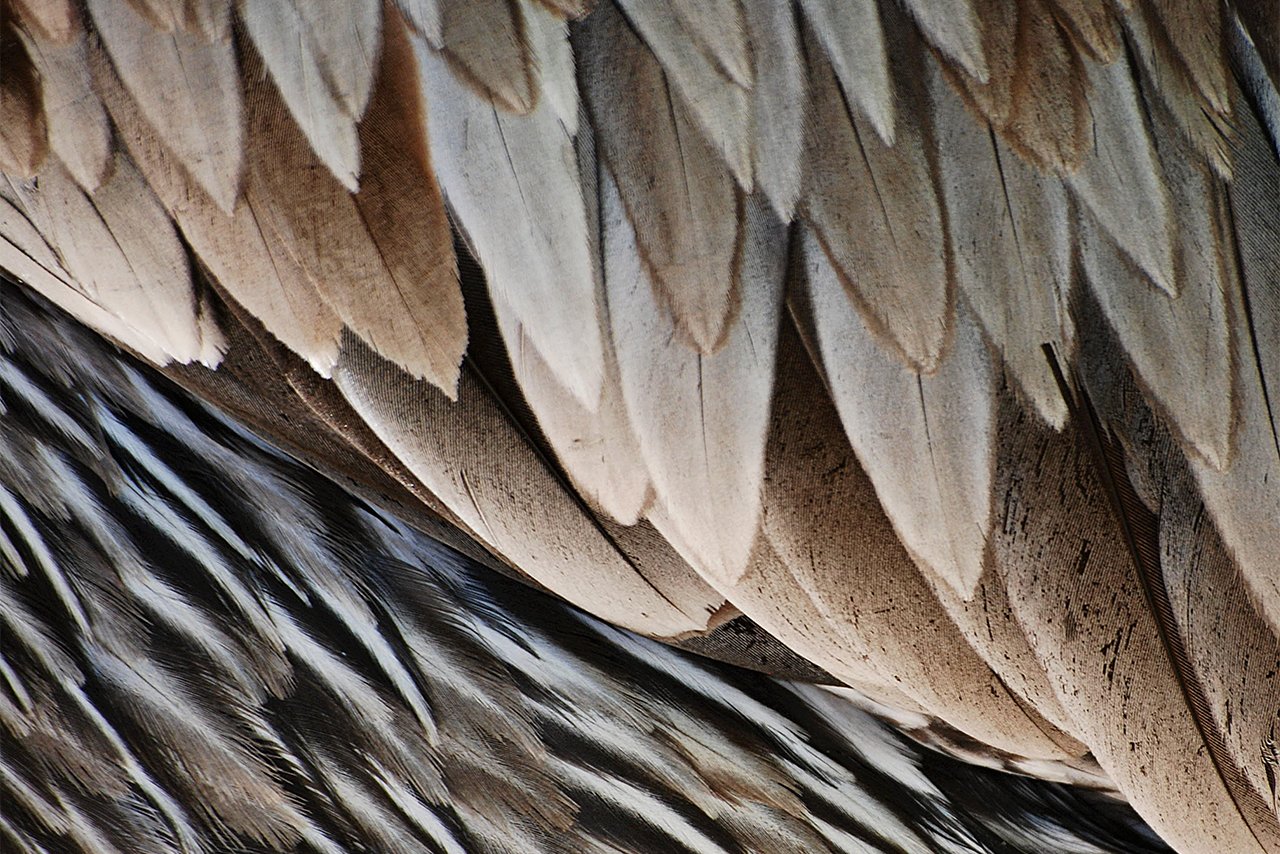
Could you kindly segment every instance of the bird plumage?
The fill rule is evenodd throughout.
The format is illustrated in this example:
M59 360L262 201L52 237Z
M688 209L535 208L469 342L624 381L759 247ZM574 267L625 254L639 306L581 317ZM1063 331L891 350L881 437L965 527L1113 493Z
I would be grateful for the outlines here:
M1275 850L1278 846L1275 731L1280 717L1280 573L1280 428L1280 202L1275 3L873 2L601 3L593 10L516 2L301 4L97 0L14 5L4 31L6 132L0 137L0 268L278 439L367 487L399 494L402 511L455 544L617 624L668 640L716 636L749 620L834 677L904 709L920 710L1001 752L1061 766L1096 761L1143 816L1179 849Z

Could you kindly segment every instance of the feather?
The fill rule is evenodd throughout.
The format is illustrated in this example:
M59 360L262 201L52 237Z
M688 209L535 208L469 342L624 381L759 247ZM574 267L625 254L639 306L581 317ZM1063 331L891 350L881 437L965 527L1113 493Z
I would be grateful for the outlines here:
M812 115L827 117L824 125L813 124L806 133L806 167L801 211L820 239L848 292L874 334L916 369L928 374L937 369L950 334L952 310L942 217L920 123L902 124L895 145L887 148L858 115L848 113L830 69L815 60L815 46L809 48Z
M1032 401L1042 418L1059 430L1066 423L1067 409L1041 347L1047 341L1068 364L1074 359L1074 330L1067 303L1071 280L1072 221L1069 215L1066 195L1059 178L1037 172L1007 147L983 121L974 118L931 63L930 87L936 120L938 168L946 209L956 282L1023 393Z
M804 61L801 56L795 11L791 5L770 0L744 0L744 9L755 60L755 85L752 91L752 137L753 165L756 184L768 197L782 222L790 222L801 192L802 159L807 98Z
M1280 290L1280 215L1274 190L1280 170L1264 132L1252 117L1240 116L1241 133L1233 154L1237 164L1237 178L1230 186L1231 220L1242 273L1240 290L1229 294L1237 409L1236 453L1231 467L1221 471L1192 455L1190 460L1201 494L1254 606L1261 612L1275 635L1280 636L1280 579L1276 574L1275 543L1280 541L1280 426Z
M205 42L197 36L180 31L166 33L155 29L127 4L103 0L90 0L88 6L102 42L120 79L147 121L182 165L224 211L232 211L238 193L242 166L243 121L239 71L231 41Z
M23 41L42 82L43 111L50 148L85 191L92 192L105 180L110 162L111 133L103 107L92 87L84 32L80 29L75 36L63 43L41 40L23 33Z
M243 0L242 19L257 51L276 84L286 107L318 158L347 189L354 193L359 188L360 152L355 120L330 88L320 64L321 58L304 19L292 3L273 0Z
M1230 114L1232 107L1228 78L1230 74L1225 57L1225 43L1221 5L1211 0L1146 0L1139 6L1148 12L1147 19L1149 27L1158 27L1160 48L1170 47L1181 62L1200 97L1215 111L1224 115Z
M166 214L128 157L117 153L111 177L89 197L59 165L44 170L38 183L17 188L25 211L50 242L76 286L88 298L156 340L169 357L183 363L199 358L204 352L187 258Z
M721 155L745 193L753 188L750 145L750 101L748 90L751 84L750 52L746 43L742 8L736 0L620 0L626 24L644 43L659 63L673 92L666 93L674 103L679 99L705 138Z
M542 87L542 93L570 136L576 136L578 130L579 106L573 51L569 41L569 33L567 23L537 2L525 6L526 34Z
M13 194L8 184L0 180L0 267L32 286L58 306L90 327L123 344L154 364L163 364L170 358L163 344L157 341L154 332L138 329L78 291L74 277L63 268L53 250L23 212L4 196Z
M411 380L349 338L334 374L334 382L361 417L432 493L493 549L545 587L595 614L606 614L611 622L659 637L670 637L705 628L707 615L695 619L667 601L611 546L494 402L468 373L463 375L455 404L435 389Z
M755 196L747 204L744 244L739 266L743 280L744 303L719 352L706 356L681 343L670 316L656 300L645 272L613 178L605 171L601 186L606 292L624 399L655 494L655 501L692 555L692 566L722 584L732 584L744 570L757 527L765 434L772 391L773 363L785 265L785 232Z
M1169 193L1161 173L1127 60L1123 56L1108 66L1086 63L1093 90L1090 102L1094 119L1095 142L1079 169L1065 176L1066 183L1095 218L1105 234L1160 288L1174 296L1177 292L1173 245L1176 229Z
M443 45L441 10L439 0L395 0L395 5L413 33L425 39L434 48L441 49Z
M0 65L5 69L0 78L0 173L18 177L32 177L38 172L48 151L47 129L41 101L41 82L31 59L19 40L8 31L0 31Z
M763 531L775 554L816 606L818 620L886 680L926 710L973 737L1018 755L1069 758L1046 732L1054 729L1021 704L967 641L941 607L931 587L904 550L867 477L850 449L833 405L812 395L820 383L794 333L784 338L778 376L778 393L769 437L764 492ZM944 671L935 664L942 659L949 663Z
M991 522L991 487L994 459L994 378L989 356L978 329L966 311L959 312L952 352L933 376L918 376L882 350L847 298L837 275L815 237L806 229L804 247L813 317L822 360L846 434L906 548L923 570L934 573L966 599L970 597L982 572L984 551Z
M539 101L530 46L525 37L525 25L520 5L514 0L470 0L464 3L438 2L441 37L437 48L443 52L453 70L473 88L481 101L490 99L505 111L523 114L531 112Z
M485 272L494 301L512 310L526 340L533 345L559 382L588 409L594 409L599 399L603 372L603 352L584 204L572 140L551 107L544 102L526 116L500 113L492 102L460 85L441 58L418 39L414 38L426 103L432 159L448 204ZM510 229L510 213L516 210L530 228Z
M378 68L381 48L383 9L378 0L304 0L291 4L302 20L314 50L314 55L326 82L348 116L357 120L364 114L373 90L375 72Z
M1122 45L1118 22L1112 6L1090 2L1090 0L1051 0L1053 14L1058 23L1067 31L1078 50L1086 54L1099 63L1109 63L1115 61L1121 51Z
M70 0L13 0L12 7L25 27L33 34L47 41L62 44L72 39L80 30L76 8Z
M814 36L829 59L846 101L851 105L855 104L874 129L885 146L894 147L896 140L895 92L887 53L888 49L876 0L855 0L846 4L835 0L801 0L800 5L809 21L808 32ZM814 45L808 47L811 76L816 78L829 76L824 72L814 72L813 65L817 60ZM820 102L825 109L834 106L834 102Z
M672 315L681 334L704 355L713 353L722 345L738 306L739 295L733 265L738 239L738 202L732 178L708 142L697 132L682 100L674 96L657 61L616 10L603 6L575 31L584 94L596 129L598 155L613 174L658 300Z
M1232 250L1225 245L1219 228L1227 210L1215 180L1174 137L1165 132L1161 144L1164 171L1177 213L1175 248L1180 277L1178 298L1173 298L1141 278L1087 217L1080 223L1081 253L1087 280L1143 384L1157 402L1177 436L1214 468L1222 470L1231 464L1233 424L1236 414L1231 339L1225 293L1239 291ZM1170 352L1178 352L1176 361L1169 358ZM1212 395L1203 394L1205 389L1215 389Z
M251 129L245 197L256 218L302 269L322 296L352 330L370 343L381 355L452 394L456 382L465 333L451 253L439 208L431 209L432 185L428 174L414 162L414 138L423 132L414 126L411 107L401 117L409 130L398 131L371 117L365 139L384 146L378 160L385 172L355 199L318 162L270 89L264 85L255 97L248 99Z
M284 344L306 359L318 373L327 377L336 361L342 321L317 292L302 269L243 199L239 199L230 217L183 170L156 136L111 70L105 58L98 52L92 63L95 89L100 93L110 113L117 135L192 249L220 286L256 317Z
M932 0L908 0L905 4L907 11L919 26L925 39L947 57L960 65L969 76L982 83L986 83L990 77L982 44L981 22L974 5L974 0L962 0L958 3L942 4Z

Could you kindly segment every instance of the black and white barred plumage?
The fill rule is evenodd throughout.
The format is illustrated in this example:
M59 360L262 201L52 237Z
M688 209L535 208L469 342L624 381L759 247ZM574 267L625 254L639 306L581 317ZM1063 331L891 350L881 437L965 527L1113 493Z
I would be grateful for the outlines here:
M822 687L781 682L705 661L604 625L559 602L498 577L337 488L10 284L0 287L0 605L4 641L0 663L0 840L13 852L310 851L1147 851L1164 849L1130 812L1104 796L967 766L921 749Z

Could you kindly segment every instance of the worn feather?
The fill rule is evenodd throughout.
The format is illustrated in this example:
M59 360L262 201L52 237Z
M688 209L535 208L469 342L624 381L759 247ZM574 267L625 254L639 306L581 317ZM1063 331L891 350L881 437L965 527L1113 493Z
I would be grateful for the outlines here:
M755 84L752 90L752 154L756 186L766 194L782 222L791 222L801 191L802 157L807 99L804 61L801 55L796 12L792 5L763 0L744 0L743 6L755 62Z
M103 107L92 88L84 32L80 32L64 43L46 41L23 34L23 40L35 68L40 75L43 112L50 148L80 185L90 193L105 179L110 162L111 133Z
M33 34L54 43L64 43L72 39L79 30L77 11L71 0L13 0L12 7L19 17L23 25L31 30Z
M884 351L846 297L843 285L815 236L806 230L804 244L813 316L825 371L847 435L908 552L926 572L933 572L963 596L970 597L981 571L991 516L991 488L994 460L994 376L990 358L977 327L966 311L959 314L952 351L933 376L919 376Z
M826 117L824 125L813 124L806 133L806 165L801 213L817 233L848 292L876 336L917 370L929 373L938 368L949 338L952 312L942 215L928 158L925 137L919 122L903 123L894 146L888 148L860 115L848 113L832 72L823 62L813 60L818 46L809 44L811 113ZM923 86L923 79L910 84Z
M355 119L331 89L320 63L322 58L305 20L292 3L269 0L244 0L242 19L257 51L276 84L284 104L318 158L349 191L356 192L359 186L360 152Z
M590 410L599 399L603 370L603 349L584 205L572 139L550 105L542 102L528 115L514 115L498 110L493 102L459 84L441 57L415 37L414 50L419 61L427 112L432 160L450 208L484 270L493 296L514 311L525 339L534 346L560 383ZM528 228L510 228L510 211L517 211Z
M9 32L0 32L0 61L5 71L0 77L0 172L17 177L32 177L38 172L48 151L47 128L42 106L41 83L31 59L18 39Z
M733 266L738 238L738 201L733 178L709 143L698 132L682 100L674 95L657 61L616 10L603 6L576 30L576 41L584 92L596 130L598 154L615 177L624 206L659 301L672 314L683 338L704 354L714 353L724 340L740 299Z
M848 4L833 0L802 0L800 5L809 21L808 32L814 35L831 64L847 102L857 108L875 130L884 146L895 145L897 131L894 87L890 70L887 45L876 0L854 0ZM811 71L816 76L812 69L815 62L821 62L813 52L819 46L811 43L807 46ZM828 104L822 103L821 109L829 108Z
M231 41L208 41L179 30L167 33L156 29L127 4L105 0L92 0L88 4L95 25L118 75L147 121L188 172L226 212L233 209L240 182L242 166L243 121L239 70Z
M1040 174L1006 146L985 123L967 110L933 65L930 84L937 130L938 169L946 208L957 284L1019 387L1046 421L1060 429L1068 417L1066 405L1041 348L1048 342L1064 362L1071 363L1075 344L1073 323L1067 305L1071 279L1071 243L1074 225L1061 181L1056 176Z

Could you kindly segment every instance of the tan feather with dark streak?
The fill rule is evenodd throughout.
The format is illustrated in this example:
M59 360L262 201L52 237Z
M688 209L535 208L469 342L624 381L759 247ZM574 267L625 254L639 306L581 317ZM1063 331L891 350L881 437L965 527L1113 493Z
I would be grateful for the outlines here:
M877 338L919 372L930 373L938 368L950 335L952 299L945 256L935 248L945 243L941 210L926 150L927 139L918 122L903 123L893 147L886 147L866 120L848 112L831 69L821 60L821 51L806 27L810 77L811 115L825 117L824 125L813 124L806 133L806 166L800 213L813 226L849 294ZM904 96L925 83L917 79L904 83Z
M737 200L733 179L710 144L698 132L681 100L675 96L659 64L617 11L603 6L576 31L576 46L581 59L580 73L597 136L597 153L615 175L624 206L661 303L671 312L682 335L702 353L713 353L722 344L739 301L733 262L738 237Z
M531 51L525 39L523 14L517 0L469 0L465 4L445 1L438 4L440 20L440 48L448 59L452 69L481 96L490 97L505 110L521 114L531 112L538 102L539 96Z
M111 131L102 105L92 87L84 32L77 21L77 34L61 44L22 33L23 40L32 61L41 78L43 110L50 148L80 185L90 193L106 179L111 160Z
M183 31L160 32L126 4L102 0L89 0L88 5L95 25L119 77L144 116L177 159L225 212L233 209L240 182L242 162L243 118L240 97L240 75L231 41L207 42Z
M43 163L48 150L46 123L42 108L40 80L27 53L14 32L0 28L0 65L5 71L0 77L0 172L17 177L30 177L35 175Z

